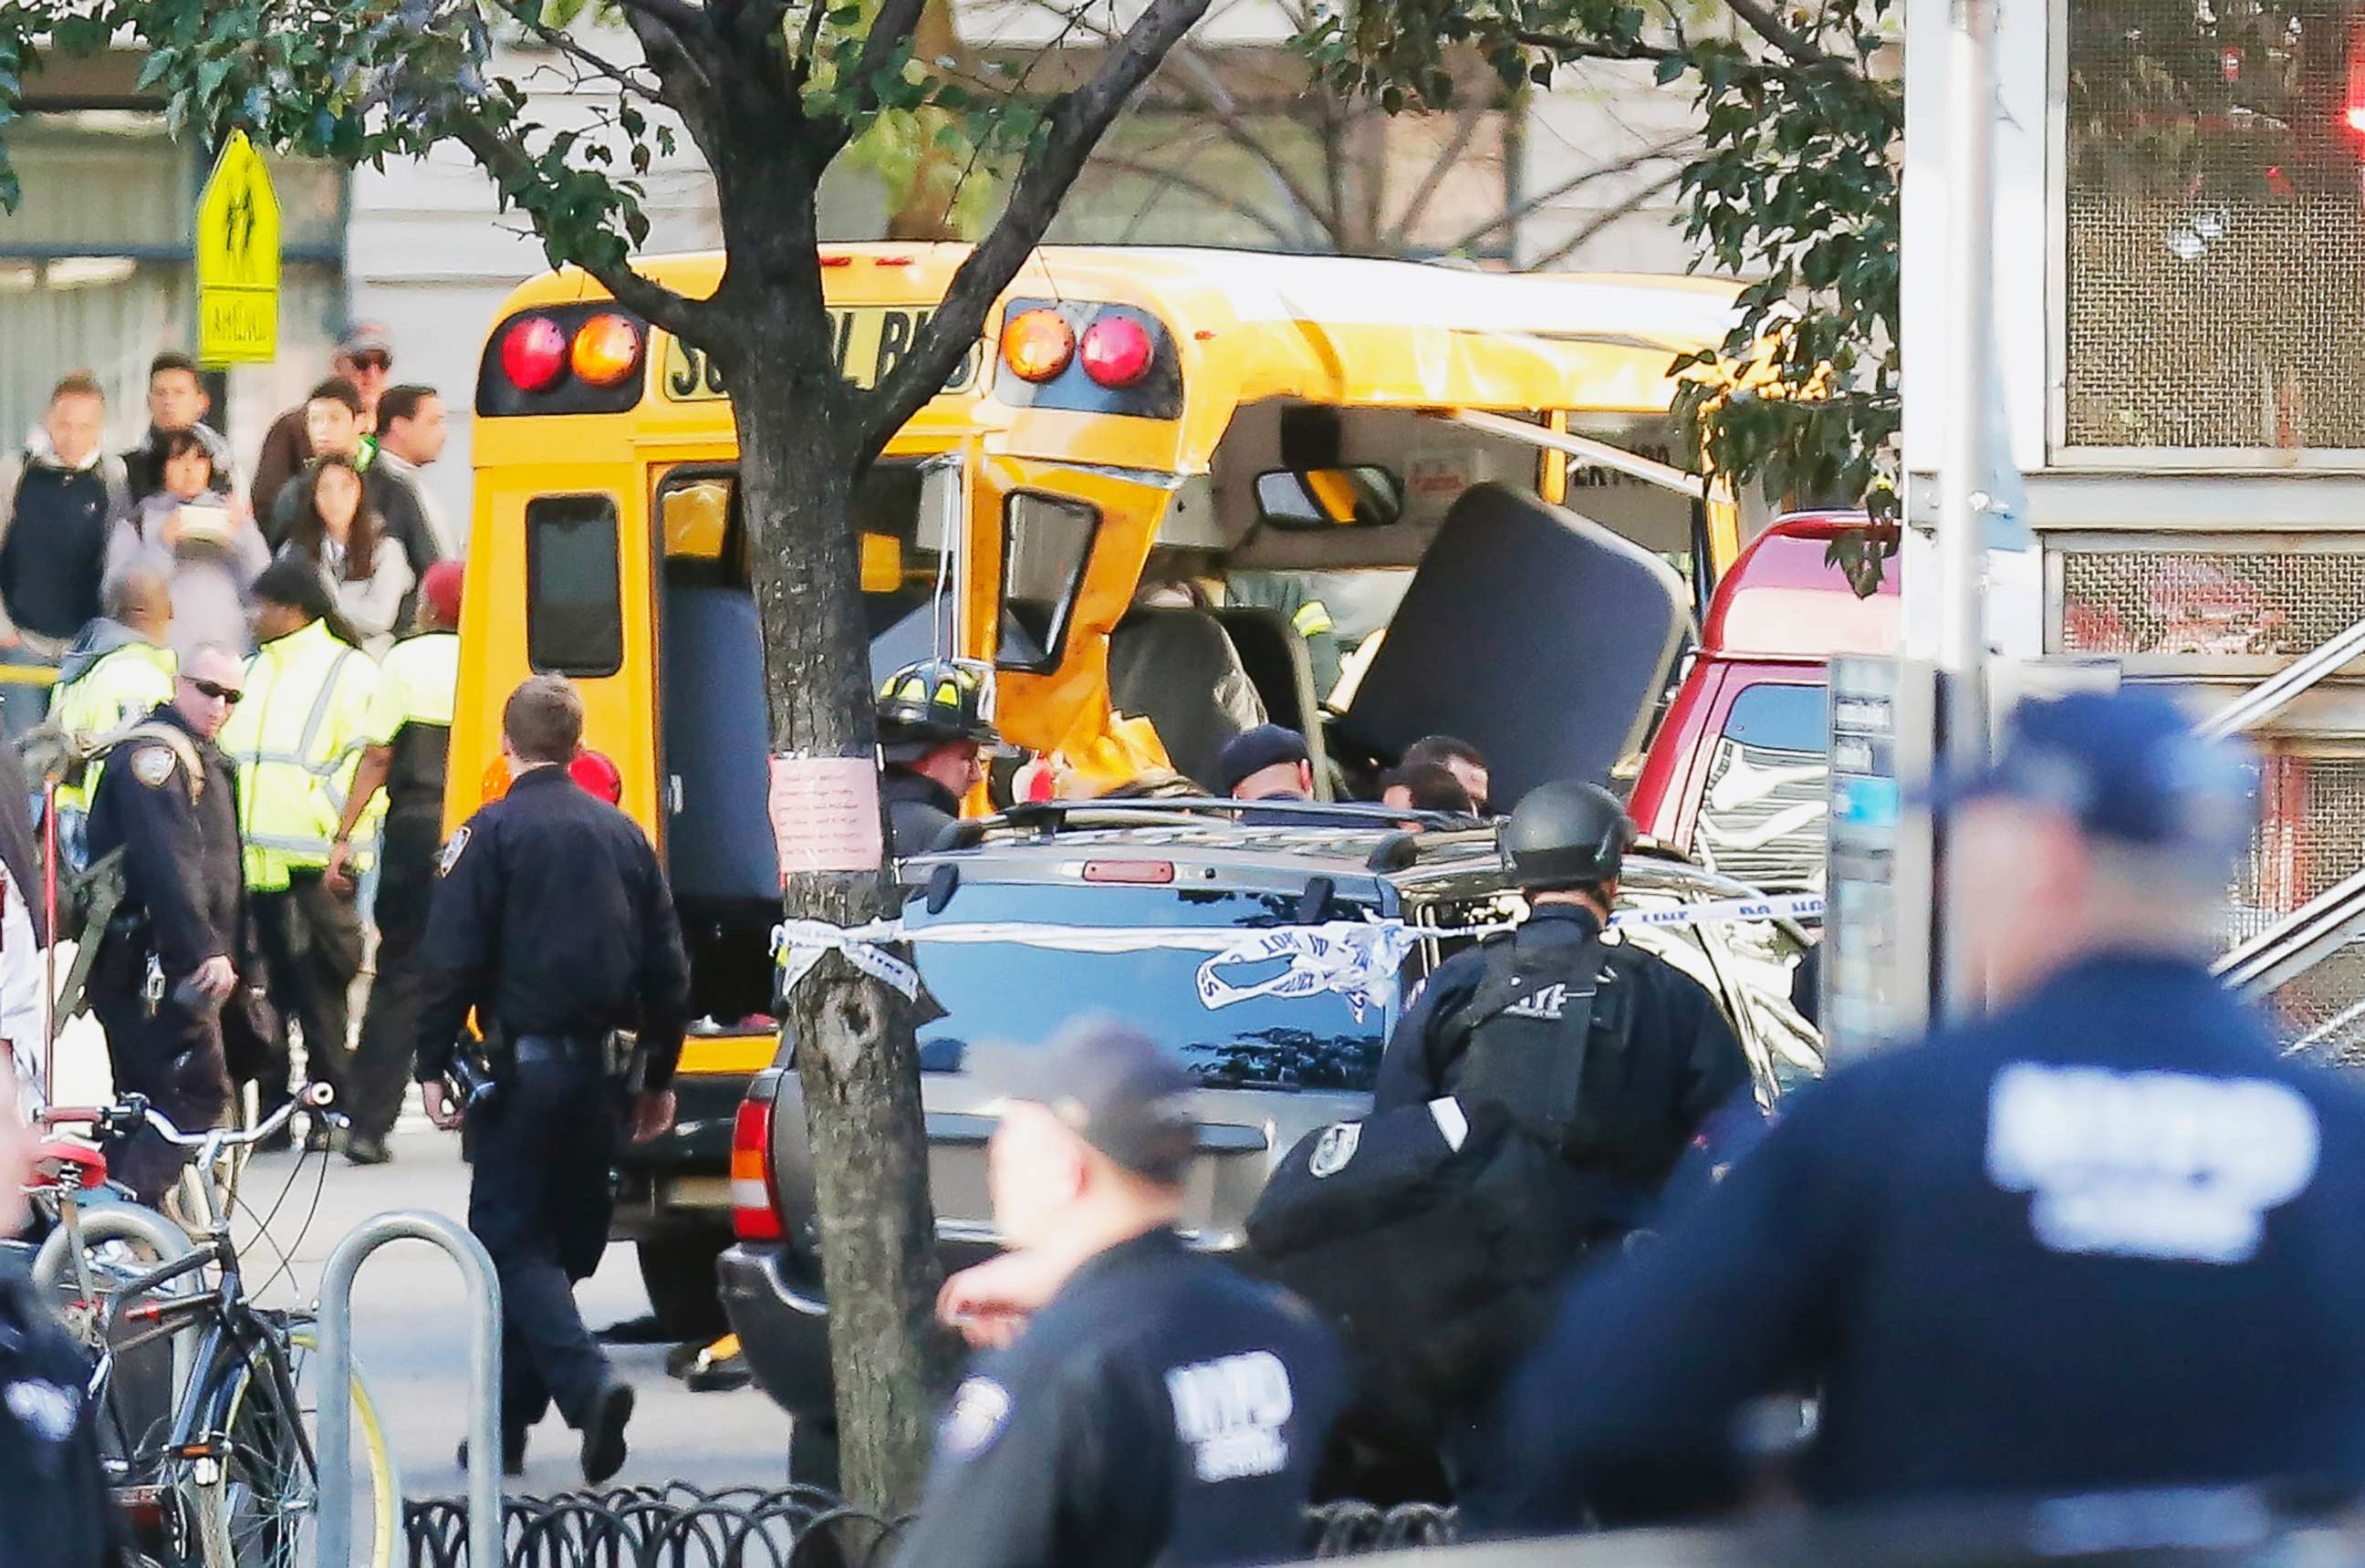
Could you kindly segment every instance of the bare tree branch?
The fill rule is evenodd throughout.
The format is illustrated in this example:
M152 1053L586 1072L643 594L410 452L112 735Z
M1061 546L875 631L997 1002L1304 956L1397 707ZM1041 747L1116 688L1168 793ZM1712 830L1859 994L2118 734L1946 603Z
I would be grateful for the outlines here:
M716 82L716 63L708 55L708 39L702 36L687 39L641 14L627 11L625 20L640 44L665 93L666 104L679 117L711 166L719 146L718 118L722 102Z
M1682 48L1639 41L1613 46L1586 38L1521 29L1511 36L1523 46L1547 50L1563 60L1593 59L1613 61L1661 61L1672 59L1687 60L1687 52Z
M1844 63L1808 40L1783 21L1774 8L1759 0L1723 0L1727 6L1754 32L1794 63L1802 66L1820 66Z
M1459 111L1454 134L1431 164L1396 220L1382 236L1383 248L1393 251L1401 249L1449 174L1452 173L1487 115L1495 110L1492 103L1474 102Z
M1687 134L1606 163L1595 165L1497 215L1467 232L1446 248L1450 251L1460 251L1527 217L1594 181L1631 172L1648 163L1685 154L1697 144L1698 137Z
M875 106L876 99L870 86L871 78L884 68L902 42L913 35L928 0L882 0L867 35L856 66L862 107L866 111Z
M1596 215L1559 247L1530 263L1527 270L1544 270L1564 261L1612 224L1640 209L1648 199L1676 185L1683 178L1683 171L1676 170L1634 192L1625 200Z
M828 6L828 0L807 0L807 10L801 26L798 53L788 68L788 84L791 96L799 95L811 76L818 50L823 22Z
M686 39L701 35L707 30L709 18L703 8L686 0L615 0L620 8L629 15L637 14L656 20Z
M1158 182L1159 189L1151 198L1171 187L1188 191L1215 207L1236 213L1261 227L1277 244L1290 244L1295 238L1281 221L1246 199L1214 184L1180 170L1162 168L1129 158L1104 154L1093 159L1093 167L1105 171L1132 174ZM1146 213L1149 203L1140 210Z
M515 0L491 0L495 6L546 46L617 84L620 89L654 104L664 104L658 89L591 50L563 31L542 21L538 7L523 5Z
M692 300L636 273L622 257L626 248L620 234L615 261L580 260L580 265L622 306L669 333L698 342L712 333L714 309L708 302ZM541 178L523 145L511 136L492 129L480 116L455 116L447 124L447 133L465 146L502 189L531 189Z
M1060 97L1019 174L1001 218L958 269L930 321L924 344L899 364L881 386L861 400L865 458L874 454L934 396L979 338L990 308L1036 249L1082 167L1127 100L1205 11L1210 0L1151 0L1084 85Z
M1246 129L1244 114L1227 85L1194 48L1176 49L1171 62L1190 75L1206 97L1211 114L1226 139L1258 160L1303 219L1317 226L1336 245L1339 214L1326 211L1322 204L1269 147Z

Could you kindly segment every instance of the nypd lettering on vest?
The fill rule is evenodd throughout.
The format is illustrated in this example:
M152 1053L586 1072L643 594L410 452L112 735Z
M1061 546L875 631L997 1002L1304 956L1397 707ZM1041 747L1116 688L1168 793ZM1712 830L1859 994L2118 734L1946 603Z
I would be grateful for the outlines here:
M2001 1190L2031 1193L2030 1221L2036 1240L2048 1250L2221 1265L2247 1263L2259 1250L2266 1213L2303 1193L2316 1171L2321 1134L2314 1108L2290 1086L2270 1081L2020 1062L2001 1070L1990 1088L1986 1162L1990 1180Z
M1178 1437L1194 1450L1195 1473L1201 1482L1211 1483L1276 1474L1285 1468L1290 1458L1285 1426L1294 1410L1294 1396L1286 1367L1272 1351L1258 1350L1168 1370L1166 1379Z

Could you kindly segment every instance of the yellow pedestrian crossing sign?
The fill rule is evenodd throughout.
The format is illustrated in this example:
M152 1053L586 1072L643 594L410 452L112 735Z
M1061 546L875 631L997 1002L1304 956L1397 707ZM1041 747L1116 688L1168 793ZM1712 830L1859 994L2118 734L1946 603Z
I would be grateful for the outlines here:
M199 361L207 366L267 362L275 357L280 265L280 211L265 162L243 132L234 132L222 151L199 199L196 226L196 249L199 299Z

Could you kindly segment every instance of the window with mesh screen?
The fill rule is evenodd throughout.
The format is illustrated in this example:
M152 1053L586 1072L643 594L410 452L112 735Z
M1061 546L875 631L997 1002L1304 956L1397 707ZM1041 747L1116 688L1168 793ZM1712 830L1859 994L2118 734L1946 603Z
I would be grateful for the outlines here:
M2209 0L2125 0L2068 6L2066 226L2065 435L2070 446L2145 449L2365 449L2365 384L2354 368L2365 350L2365 4L2225 6Z

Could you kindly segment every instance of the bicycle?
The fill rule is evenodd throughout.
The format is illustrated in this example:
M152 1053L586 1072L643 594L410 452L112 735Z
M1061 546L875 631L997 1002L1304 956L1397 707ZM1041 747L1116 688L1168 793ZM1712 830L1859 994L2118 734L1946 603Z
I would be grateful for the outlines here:
M102 1158L75 1145L50 1145L56 1174L32 1192L56 1224L36 1258L33 1279L44 1289L71 1288L65 1316L96 1359L89 1394L99 1405L115 1489L151 1551L176 1568L292 1568L300 1561L322 1488L314 1440L319 1391L305 1379L317 1342L309 1312L261 1308L251 1299L224 1197L223 1156L267 1138L295 1113L294 1101L255 1128L185 1133L136 1094L108 1107L51 1108L39 1115L45 1126L86 1126L102 1140L146 1130L199 1156L185 1189L193 1205L186 1252L141 1267L124 1245L170 1251L172 1220L133 1203L87 1207L82 1193L106 1186ZM336 1484L366 1485L372 1568L391 1568L401 1536L399 1490L375 1400L356 1368L347 1395L353 1405L360 1474ZM140 1348L170 1338L177 1350L165 1412L145 1420L116 1373Z

